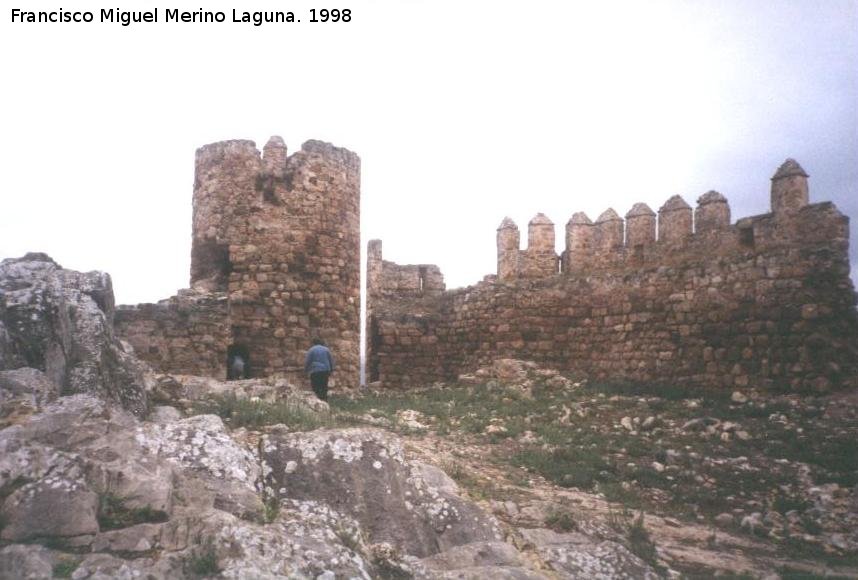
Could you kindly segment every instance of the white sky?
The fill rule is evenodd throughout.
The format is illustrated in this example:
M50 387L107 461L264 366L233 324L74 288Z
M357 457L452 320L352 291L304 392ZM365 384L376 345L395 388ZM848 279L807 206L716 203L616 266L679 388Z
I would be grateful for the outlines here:
M362 237L383 239L385 258L402 263L437 263L452 287L474 283L495 269L495 229L506 214L514 218L526 239L526 222L540 210L556 222L559 250L564 223L574 211L584 210L593 218L610 205L623 215L638 200L656 209L676 192L690 203L711 188L729 197L735 218L768 210L769 178L786 156L795 156L811 175L811 201L832 200L855 221L858 206L858 0L671 2L597 2L397 0L344 1L326 6L351 7L355 19L349 24L167 24L11 25L9 4L0 20L0 61L3 65L0 137L0 259L44 250L67 268L111 272L119 304L153 301L169 296L188 283L194 150L220 139L252 138L260 148L271 134L281 134L292 151L312 137L354 150L362 157ZM20 3L27 10L112 8L87 0ZM259 0L251 9L292 9L305 19L311 3ZM127 9L199 8L201 3L122 2ZM249 4L212 1L202 8L229 10ZM853 274L858 233L852 224Z

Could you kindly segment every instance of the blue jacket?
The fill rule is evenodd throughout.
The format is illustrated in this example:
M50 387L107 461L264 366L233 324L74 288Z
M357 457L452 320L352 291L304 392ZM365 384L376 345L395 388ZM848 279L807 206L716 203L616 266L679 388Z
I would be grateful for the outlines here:
M305 360L305 372L312 374L316 372L332 372L334 369L334 361L330 351L326 346L320 345L313 345L307 352Z

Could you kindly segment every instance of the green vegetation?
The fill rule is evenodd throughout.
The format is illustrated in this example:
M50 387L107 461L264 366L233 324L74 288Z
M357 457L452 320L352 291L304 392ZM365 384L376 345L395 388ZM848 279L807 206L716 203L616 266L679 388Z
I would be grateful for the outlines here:
M570 532L578 529L578 525L574 518L572 513L566 510L557 510L547 516L544 523L549 528L558 532Z
M858 484L858 425L850 415L831 411L837 407L821 396L807 394L799 396L774 394L740 403L733 402L730 390L706 390L677 385L640 385L618 382L585 384L576 388L553 387L538 380L525 386L503 385L494 380L485 385L443 386L417 390L331 394L330 413L320 414L298 406L220 397L198 407L198 412L217 413L232 425L254 427L282 423L296 430L348 426L380 426L414 438L442 437L453 445L482 451L478 462L494 470L491 476L474 467L467 454L448 456L441 466L473 499L510 500L542 479L554 485L602 494L606 499L625 508L682 519L713 522L720 513L770 512L790 520L793 534L778 541L788 551L816 559L824 558L818 545L802 539L803 535L818 536L824 531L800 483L800 471L809 466L814 484L835 483L845 488ZM623 518L622 528L630 546L642 558L656 561L654 548L641 518ZM558 531L575 529L571 513L547 516L545 524ZM276 505L266 506L266 520L276 518ZM832 555L831 562L845 562L844 557Z
M218 415L233 427L258 427L266 425L283 424L295 430L307 431L322 427L333 426L331 418L313 411L304 407L284 402L270 403L263 401L238 398L233 395L211 397L197 406L196 410L197 414L208 413Z
M127 508L121 499L111 494L105 494L100 497L99 508L97 518L101 531L124 528L141 523L158 523L167 521L168 517L164 512L152 509L149 505L142 508Z
M73 574L79 565L79 561L72 559L63 559L63 560L54 565L52 569L53 578L71 578Z
M215 575L221 572L220 568L218 564L217 557L213 544L209 543L202 548L203 549L188 561L188 568L192 574L202 577Z
M696 520L702 517L711 521L718 514L739 508L753 511L796 512L806 534L820 534L819 524L805 514L811 506L796 483L801 463L811 466L815 483L833 482L845 487L858 484L858 448L853 443L858 433L858 424L845 420L835 425L825 413L825 400L805 394L799 399L774 394L764 401L733 402L729 390L687 388L681 385L635 385L627 383L591 383L575 389L554 388L538 383L527 389L496 385L448 387L402 392L388 391L352 396L335 395L331 398L332 420L343 424L387 424L397 429L397 412L415 410L434 435L486 449L486 458L508 475L505 482L480 478L456 460L441 467L475 498L502 499L511 486L524 486L536 475L554 484L604 494L608 500L648 512ZM687 421L705 419L701 425L685 427ZM650 416L655 419L645 429L642 422ZM733 423L728 431L717 426Z
M664 571L659 564L656 547L645 525L644 512L640 510L637 517L624 505L620 511L612 511L609 516L609 525L628 541L629 550L643 560L651 565L657 570Z
M271 523L275 521L279 515L280 511L280 501L276 496L272 496L265 499L264 504L264 523Z

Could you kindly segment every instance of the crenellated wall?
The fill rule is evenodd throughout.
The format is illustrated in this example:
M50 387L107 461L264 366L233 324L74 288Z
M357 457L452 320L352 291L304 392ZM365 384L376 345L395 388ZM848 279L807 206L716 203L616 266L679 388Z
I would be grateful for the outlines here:
M369 339L373 346L367 363L384 386L409 386L449 380L501 357L527 358L561 370L578 372L594 378L686 383L715 387L827 388L854 384L858 375L858 319L855 293L849 276L848 219L831 203L808 204L807 175L794 160L787 160L772 179L772 213L744 218L731 226L728 201L714 190L699 197L695 211L677 195L666 201L657 214L644 204L635 204L623 221L614 210L605 211L594 224L580 212L567 222L561 274L549 268L530 267L530 255L548 255L549 219L538 216L530 224L528 250L518 250L519 229L506 218L498 230L498 277L467 288L405 301L370 287Z
M192 322L193 317L218 318L205 307L187 306L189 325L177 318L185 307L175 307L173 298L153 306L124 307L117 319L117 329L149 363L165 371L224 376L229 349L247 353L254 376L282 375L303 381L303 357L314 335L326 340L339 363L334 378L339 385L356 386L359 380L359 324L360 276L359 252L360 162L356 154L320 141L309 141L290 156L281 137L271 137L261 155L252 141L226 141L207 145L197 150L193 203L191 289L200 296L224 296L220 333L209 333ZM194 357L180 355L178 345L187 342ZM184 330L186 336L167 338Z

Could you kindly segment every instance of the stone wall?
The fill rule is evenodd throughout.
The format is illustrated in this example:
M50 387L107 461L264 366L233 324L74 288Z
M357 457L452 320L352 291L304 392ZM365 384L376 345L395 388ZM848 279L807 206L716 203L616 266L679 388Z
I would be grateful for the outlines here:
M190 290L181 290L178 295L154 304L142 304L135 306L118 306L115 315L115 327L119 335L133 345L136 355L163 372L208 376L222 379L226 378L227 350L231 342L226 293L203 293Z
M522 266L524 252L517 249L518 230L509 219L498 229L498 277L471 287L406 301L380 295L370 287L370 367L384 386L410 386L450 380L500 357L528 358L544 365L600 379L676 382L715 387L825 388L854 384L858 373L858 319L855 293L849 278L848 221L830 202L807 205L807 175L790 159L773 178L773 213L745 218L731 226L728 201L714 191L700 197L696 213L679 197L672 198L660 208L659 220L645 204L636 204L624 221L609 209L594 224L583 214L575 214L568 223L562 273L537 276Z
M367 261L367 284L368 288L367 317L367 379L371 382L378 380L378 366L372 362L377 360L373 353L378 346L371 337L378 336L378 331L372 324L376 319L374 313L377 304L396 304L400 309L404 309L411 313L415 313L422 301L442 295L445 290L444 278L438 266L430 264L406 265L399 265L392 262L383 260L381 240L370 240L368 244Z
M186 328L187 336L174 336L164 345L165 333L181 333L182 323L173 321L180 308L140 306L125 310L117 330L153 365L166 370L224 376L228 349L237 349L248 354L254 376L284 375L295 380L303 380L303 357L314 335L324 339L334 352L338 368L333 380L340 386L357 386L359 378L360 236L360 162L356 154L320 141L309 141L290 156L281 137L271 137L261 155L252 141L225 141L204 146L197 151L193 204L191 287L197 293L225 296L222 334L210 334L208 325ZM179 354L185 340L191 343L198 361ZM202 312L187 315L207 319L212 312L206 306ZM202 343L206 336L218 336L214 341Z

